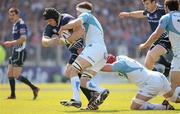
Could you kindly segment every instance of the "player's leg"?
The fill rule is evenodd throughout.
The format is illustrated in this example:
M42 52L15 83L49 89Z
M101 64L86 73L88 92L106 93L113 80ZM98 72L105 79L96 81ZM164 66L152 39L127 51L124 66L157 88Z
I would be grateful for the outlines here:
M15 52L17 56L16 55L16 59L15 57L12 62L13 62L13 76L17 78L16 79L22 82L27 85L32 89L34 97L33 96L34 101L38 95L39 88L34 85L25 77L21 75L22 71L23 64L26 58L26 51L24 50L20 52Z
M109 94L109 90L107 89L102 88L97 85L95 85L97 84L91 81L93 80L90 80L92 77L96 75L99 70L101 70L101 69L104 65L107 62L105 61L107 60L103 59L101 60L94 65L94 66L83 72L81 79L82 84L81 82L81 84L82 86L95 91L100 94L93 100L95 101L91 100L93 101L89 103L88 106L89 109L94 109L92 108L97 107L102 104Z
M78 73L82 72L85 68L92 66L91 65L88 61L78 56L76 60L73 63L67 70L69 71L68 76L69 77L70 77L72 87L73 93L73 98L69 101L66 100L60 101L60 105L61 104L65 106L73 106L77 108L80 108L82 104L80 100L80 80L78 74Z
M13 76L13 66L10 64L8 65L7 74L9 81L11 91L11 95L6 99L15 99L16 98L15 91L15 80Z
M178 56L174 56L172 61L172 65L170 73L170 80L172 89L174 92L176 88L179 87L180 87L180 64L177 63L180 63L180 58Z
M169 103L155 104L150 103L147 101L151 99L152 98L153 98L158 95L158 94L163 95L171 90L170 84L169 83L167 79L160 73L155 72L151 74L151 78L149 79L143 84L139 86L140 89L138 93L134 99L133 100L131 107L131 109L140 110L172 110L174 109L173 106L172 107Z
M78 108L81 107L80 96L79 91L80 85L80 81L78 75L78 73L82 72L86 69L92 66L93 66L99 61L104 58L104 53L105 55L106 50L105 48L98 45L91 45L93 44L86 46L83 51L77 58L73 63L71 68L70 66L70 72L69 76L71 77L71 82L73 89L73 98L74 100L67 103L67 102L64 104L63 103L62 101L61 104L66 105L69 106L74 106ZM82 87L86 87L84 86L86 82L81 82Z
M89 102L91 98L93 97L94 94L94 91L88 89L83 87L80 87L80 89L82 90L83 94L85 95ZM67 64L66 68L67 70L66 69L65 76L69 76L69 73L70 72L69 69L70 69L71 65L73 62L71 63L71 62L73 58L71 57L72 59L70 59L69 64ZM79 78L81 77L81 73L78 73ZM73 60L74 61L74 60ZM71 64L70 63L71 63Z
M21 82L22 82L27 85L32 89L34 97L33 96L34 101L38 95L39 88L32 84L26 77L21 75L22 69L22 67L13 67L13 74L16 78L18 80Z
M96 92L97 93L95 97L94 95L93 99L92 97L88 104L86 109L89 110L97 110L99 105L101 105L107 97L109 93L109 90L99 87L98 85L91 80L91 78L97 74L97 72L89 69L90 70L87 70L82 73L81 80L82 83L81 84L82 87L87 88L90 90L92 90Z
M160 56L160 59L156 62L164 66L163 72L160 73L163 73L167 78L169 75L171 64L169 61L168 62L164 56L166 55L162 56ZM157 71L159 71L158 69Z
M166 51L166 54L162 54L164 55L160 56L160 59L156 62L163 65L165 66L165 68L163 73L167 78L169 75L171 64L171 62L173 58L173 53L171 49L171 44L168 37L163 37L158 43L158 45L162 46L165 50L166 48L167 53Z
M165 54L167 51L165 48L160 45L157 45L155 46L150 50L148 52L145 59L145 63L144 63L147 68L151 70L153 69L155 64L160 57L160 56Z
M148 101L153 97L147 97L143 95L139 94L136 95L136 96L132 101L131 107L129 107L133 110L170 110L169 105L169 104L153 104L149 102ZM168 107L166 106L168 105Z

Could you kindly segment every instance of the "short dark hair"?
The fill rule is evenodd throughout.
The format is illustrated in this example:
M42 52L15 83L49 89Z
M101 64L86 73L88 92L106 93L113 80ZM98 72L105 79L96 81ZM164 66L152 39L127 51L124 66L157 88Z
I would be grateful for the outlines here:
M179 9L179 1L177 0L165 0L165 6L171 11L178 11Z
M43 16L45 20L52 19L54 19L58 24L58 21L60 14L55 8L45 8L44 13L43 11Z
M150 1L151 3L155 1L156 3L156 0L142 0L142 2Z
M13 7L9 9L10 14L11 13L14 12L15 14L19 14L20 12L21 11L17 8L16 8Z
M76 7L82 8L86 9L91 10L93 9L93 5L89 2L85 1L86 2L82 2L76 5Z

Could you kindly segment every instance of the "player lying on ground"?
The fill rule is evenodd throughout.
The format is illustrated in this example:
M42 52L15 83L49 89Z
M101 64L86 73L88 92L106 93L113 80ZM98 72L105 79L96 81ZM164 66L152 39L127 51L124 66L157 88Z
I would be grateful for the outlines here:
M109 72L118 72L120 76L122 76L126 78L131 82L139 87L139 90L136 96L133 98L131 106L131 109L138 110L172 110L175 108L169 104L168 101L165 101L161 104L152 104L148 102L149 100L153 98L157 95L161 95L169 101L179 103L180 101L180 87L177 87L174 93L170 85L170 84L166 78L163 74L158 72L149 70L136 61L126 56L118 56L116 57L112 55L109 55L108 58L108 63L112 63L110 64L108 64L103 67L102 71Z

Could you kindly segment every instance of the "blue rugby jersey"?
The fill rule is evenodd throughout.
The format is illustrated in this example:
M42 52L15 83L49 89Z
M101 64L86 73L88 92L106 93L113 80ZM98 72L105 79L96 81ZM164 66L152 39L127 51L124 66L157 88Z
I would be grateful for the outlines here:
M27 27L23 20L21 18L13 25L12 32L13 36L13 40L17 40L21 38L22 37L28 38L27 37L28 32ZM22 44L13 46L13 50L18 51L23 51L21 50L25 49L26 45L26 42L25 42Z

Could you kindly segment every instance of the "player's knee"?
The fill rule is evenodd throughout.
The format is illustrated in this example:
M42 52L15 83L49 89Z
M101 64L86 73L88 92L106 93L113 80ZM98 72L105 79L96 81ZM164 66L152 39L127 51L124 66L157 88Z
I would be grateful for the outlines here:
M68 77L71 77L77 75L78 75L78 72L79 74L82 70L81 64L78 64L80 63L76 61L74 62L73 63L66 71L66 74L64 74Z
M142 105L146 102L145 101L137 98L133 98L132 101L132 103L130 107L131 110L139 110L141 106Z
M71 67L68 67L65 72L65 76L69 78L70 78L70 76L72 69Z
M130 109L133 110L139 110L139 106L131 104Z
M151 59L150 54L148 54L146 58L144 63L145 67L148 67L146 68L151 69L153 66L152 57Z
M79 72L78 73L82 71L83 70L81 65L78 61L74 61L71 67L72 68L75 70L77 71L75 72Z

